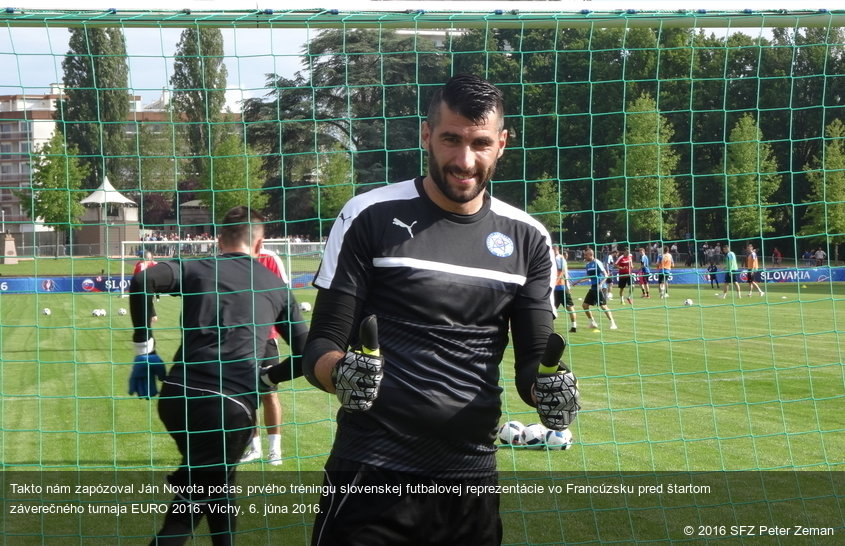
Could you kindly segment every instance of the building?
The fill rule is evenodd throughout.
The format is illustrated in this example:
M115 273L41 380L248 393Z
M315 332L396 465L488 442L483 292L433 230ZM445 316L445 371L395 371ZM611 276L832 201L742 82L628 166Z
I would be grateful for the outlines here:
M20 255L37 255L36 246L53 245L55 236L52 229L43 225L39 220L30 218L15 192L31 187L31 154L50 140L57 124L53 118L58 100L62 99L62 86L53 83L48 93L40 94L0 95L0 223L0 231L7 231L15 237ZM127 134L136 134L138 123L165 123L170 120L166 111L169 95L164 91L160 99L146 107L141 104L141 96L129 95L130 112L127 121Z

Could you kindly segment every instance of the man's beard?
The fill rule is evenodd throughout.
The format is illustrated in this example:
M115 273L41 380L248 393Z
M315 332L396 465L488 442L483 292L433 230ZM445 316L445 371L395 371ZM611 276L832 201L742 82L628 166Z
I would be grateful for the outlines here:
M429 150L428 159L428 172L438 189L450 200L457 203L466 203L471 201L488 188L489 182L494 175L497 163L497 158L484 172L480 173L476 170L469 172L462 172L457 168L453 166L441 167L433 153ZM447 177L450 173L459 178L476 178L476 183L471 187L462 191L457 190L448 184Z

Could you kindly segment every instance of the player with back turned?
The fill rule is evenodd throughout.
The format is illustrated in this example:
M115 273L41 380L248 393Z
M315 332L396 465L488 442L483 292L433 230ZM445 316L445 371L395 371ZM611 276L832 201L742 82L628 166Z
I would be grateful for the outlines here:
M157 395L156 379L164 380L158 404L159 415L182 455L181 465L167 480L184 493L176 493L154 544L181 544L187 541L202 518L207 518L213 544L230 544L234 538L236 511L229 494L237 464L253 433L260 386L273 384L290 378L292 369L298 368L307 333L295 300L281 279L256 260L263 241L263 218L245 207L234 207L224 218L219 237L220 255L206 259L166 261L140 272L133 277L130 287L130 307L134 331L133 338L137 355L130 378L130 392L145 398ZM166 377L162 359L156 354L149 313L153 296L156 292L182 296L182 341L174 357L174 363ZM288 343L294 356L268 369L259 370L272 324Z
M508 344L509 326L514 349L516 388L524 402L535 407L546 426L560 430L567 427L579 409L574 375L558 366L563 340L553 333L553 289L556 271L550 238L544 227L529 215L490 196L487 189L507 140L501 90L477 76L457 75L434 93L422 131L422 144L428 155L428 175L357 195L345 205L332 229L315 282L318 292L303 365L305 376L316 386L340 398L335 442L325 468L325 482L339 492L322 497L312 536L313 545L333 545L500 544L502 536L498 494L492 490L479 495L426 494L426 487L437 486L497 484L495 433L501 413L500 365ZM352 482L361 489L400 485L403 495L372 492L348 498L338 491Z

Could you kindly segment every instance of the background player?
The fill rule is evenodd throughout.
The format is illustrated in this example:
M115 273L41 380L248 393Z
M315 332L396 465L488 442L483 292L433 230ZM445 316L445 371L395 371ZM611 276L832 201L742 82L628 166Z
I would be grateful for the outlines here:
M658 278L660 298L669 298L668 286L672 268L674 264L674 260L668 246L663 246L663 253L660 259L658 274Z
M607 276L605 283L602 287L607 300L612 300L613 298L612 289L616 275L615 266L619 253L615 247L605 258L605 266L604 266Z
M765 293L760 287L758 283L760 279L758 256L755 249L752 244L748 244L746 248L746 256L747 282L749 286L749 298L753 295L755 287L761 297Z
M586 264L585 269L586 273L585 277L571 284L576 285L588 280L591 284L582 304L587 317L590 321L590 328L598 330L598 326L589 307L593 306L598 306L606 315L610 323L609 329L614 330L618 329L612 314L607 305L604 294L603 286L608 277L607 273L600 260L595 257L593 249L589 248L585 251L584 259Z
M618 272L617 280L619 289L619 297L623 305L627 300L627 304L633 304L632 297L632 283L633 259L629 247L624 247L621 254L617 259L615 265ZM627 288L627 296L624 295Z
M718 277L718 268L714 262L712 262L708 265L707 270L711 288L713 288L715 283L715 288L720 288Z
M557 273L554 295L554 303L556 310L563 304L569 316L570 320L570 327L569 332L574 334L577 330L577 315L575 311L571 294L571 290L568 269L568 252L565 250L561 250L559 246L555 245L554 248Z
M510 336L514 347L516 389L523 401L535 407L545 425L559 430L569 425L577 404L573 388L564 384L565 373L538 374L538 364L553 330L553 292L556 270L548 231L531 216L490 196L487 189L507 140L501 90L477 76L458 75L434 92L422 129L422 144L428 156L428 175L375 189L352 198L343 208L330 233L314 284L318 290L303 367L306 377L318 388L337 394L341 403L333 449L326 463L324 483L336 487L337 493L322 496L312 535L313 545L365 546L500 544L502 536L498 493L489 490L479 495L407 493L407 487L444 483L484 487L497 484L495 433L501 412L500 364ZM340 489L351 483L361 487L399 484L406 495L368 493L348 501ZM377 336L380 355L364 349L372 346L372 338ZM372 313L378 317L378 336L372 333ZM364 337L356 335L362 322Z
M263 408L264 424L267 432L268 446L268 453L267 462L273 466L282 464L281 431L282 411L280 402L277 396L278 385L268 386L263 384L259 386L261 390L260 403ZM283 263L277 253L267 248L261 248L257 260L277 276L287 285L289 284ZM260 364L262 368L279 364L278 340L280 335L276 328L272 325L269 339L266 346L264 359ZM246 463L260 459L262 454L260 428L256 427L250 444L240 462ZM301 366L295 366L290 375L290 379L302 376Z
M639 286L640 286L643 298L650 298L649 277L651 273L649 265L650 263L646 248L642 247L639 249L640 257L640 263L641 265L638 277Z
M728 291L735 288L737 293L737 298L742 298L739 282L739 269L735 253L730 248L729 243L725 243L723 246L723 250L725 263L725 275L722 299L725 299Z
M178 493L173 500L155 544L181 544L188 540L197 524L206 516L214 544L231 544L236 528L236 512L233 499L226 492L234 482L236 465L252 435L258 401L257 384L281 381L298 362L298 355L260 375L258 365L270 333L270 325L275 323L296 356L303 350L307 332L294 298L281 280L255 260L263 243L263 217L245 207L234 207L224 218L219 237L220 256L205 259L163 262L134 275L130 285L130 309L134 329L133 338L137 354L130 379L130 392L146 398L157 394L156 378L164 380L158 404L159 416L179 449L182 458L179 468L167 478L171 484L190 492ZM156 353L148 313L154 292L183 296L182 342L174 357L174 363L166 377L163 363Z

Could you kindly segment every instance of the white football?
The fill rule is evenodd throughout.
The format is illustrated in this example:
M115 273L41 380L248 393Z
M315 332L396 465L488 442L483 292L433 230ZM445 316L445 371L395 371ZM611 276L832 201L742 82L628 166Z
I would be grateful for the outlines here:
M47 316L51 315L51 309L46 307L42 309L42 314Z
M693 304L694 303L692 299L685 299L683 303L686 306L692 306Z
M100 310L99 309L95 309L91 311L92 316L100 316L99 313Z
M572 446L573 436L571 431L568 428L562 431L550 430L547 431L545 439L546 447L550 450L569 450Z
M543 449L545 445L545 438L547 430L546 427L538 423L526 425L521 435L522 443L530 449Z
M104 317L108 314L107 313L106 310L101 308L100 310L99 308L100 314L99 316Z
M498 431L497 436L500 442L504 444L517 445L521 445L522 441L522 434L525 427L520 421L509 421L503 424L502 424Z
M127 314L127 310L125 308L121 308L118 310L118 314L121 316L125 316Z
M306 313L311 311L312 307L310 303L308 302L301 302L300 305L300 309L301 311Z

